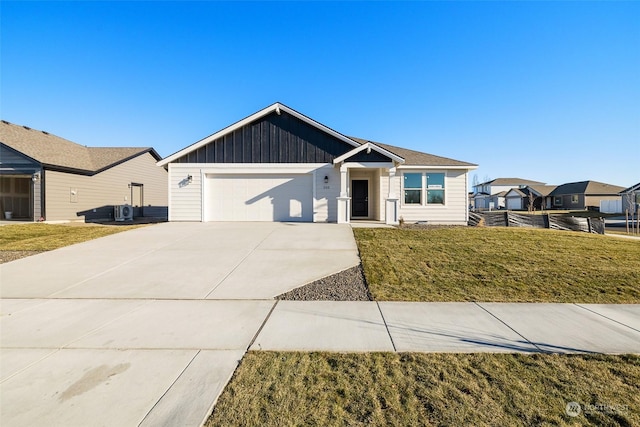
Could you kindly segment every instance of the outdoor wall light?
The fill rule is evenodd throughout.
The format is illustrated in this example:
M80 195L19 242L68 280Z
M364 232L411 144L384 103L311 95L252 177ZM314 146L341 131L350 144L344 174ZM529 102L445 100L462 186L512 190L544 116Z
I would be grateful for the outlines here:
M40 177L40 174L36 172L32 176L32 181L35 182L39 181Z
M324 179L324 183L327 184L328 184L329 180L328 176L325 176Z
M187 175L187 179L186 177L188 183L192 183L193 179L192 175L188 174L190 175Z

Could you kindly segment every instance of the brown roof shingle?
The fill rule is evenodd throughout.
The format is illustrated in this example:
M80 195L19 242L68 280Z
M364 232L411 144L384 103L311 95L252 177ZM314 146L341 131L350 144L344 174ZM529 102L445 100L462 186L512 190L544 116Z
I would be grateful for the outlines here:
M143 153L150 152L156 159L160 158L153 148L145 147L86 147L49 133L10 123L4 120L0 122L0 142L17 151L47 166L55 167L93 173L103 170Z
M475 164L461 161L439 156L417 151L363 139L355 137L348 137L351 139L361 144L364 144L370 142L395 154L405 159L404 165L413 166L440 166L444 167L449 166L466 166L473 167L478 166Z

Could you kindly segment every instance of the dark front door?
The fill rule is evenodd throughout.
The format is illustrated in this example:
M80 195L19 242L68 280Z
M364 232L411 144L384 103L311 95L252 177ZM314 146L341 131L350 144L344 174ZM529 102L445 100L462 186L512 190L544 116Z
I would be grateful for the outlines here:
M352 180L352 202L351 217L368 217L368 180Z

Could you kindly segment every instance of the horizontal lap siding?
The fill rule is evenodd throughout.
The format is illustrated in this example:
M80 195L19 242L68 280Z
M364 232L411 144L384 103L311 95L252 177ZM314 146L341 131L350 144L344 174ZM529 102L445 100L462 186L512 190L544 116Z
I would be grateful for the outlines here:
M400 201L400 209L399 213L403 220L407 222L425 221L432 224L466 224L467 195L465 171L450 170L446 172L445 191L446 205L442 206L429 206L417 207L404 205L404 196L401 186L402 174L398 170L396 182L396 193L399 197ZM415 172L412 170L406 172Z
M316 196L314 202L314 222L337 222L337 198L340 193L340 174L339 170L330 166L316 169L316 178L315 182L316 192ZM329 183L325 184L323 178L327 175Z
M44 175L46 220L73 220L84 219L77 213L112 205L119 205L131 202L131 190L128 184L135 183L143 184L143 191L144 205L159 206L167 206L167 173L163 168L156 166L156 160L149 152L92 176L80 175L54 171L46 171ZM78 191L75 198L71 198L71 189Z
M170 184L169 221L201 221L202 217L202 186L200 169L192 167L188 165L170 164L169 175ZM192 175L192 183L187 182L187 175Z

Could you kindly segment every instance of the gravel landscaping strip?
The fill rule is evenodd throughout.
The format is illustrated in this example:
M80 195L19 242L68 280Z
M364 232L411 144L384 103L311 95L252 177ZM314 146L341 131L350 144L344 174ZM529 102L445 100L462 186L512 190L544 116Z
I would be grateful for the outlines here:
M320 300L329 301L372 301L361 265L359 265L333 275L318 280L278 296L276 299L283 300L310 301L316 301Z
M0 264L5 263L16 260L22 258L38 254L45 251L0 251Z

